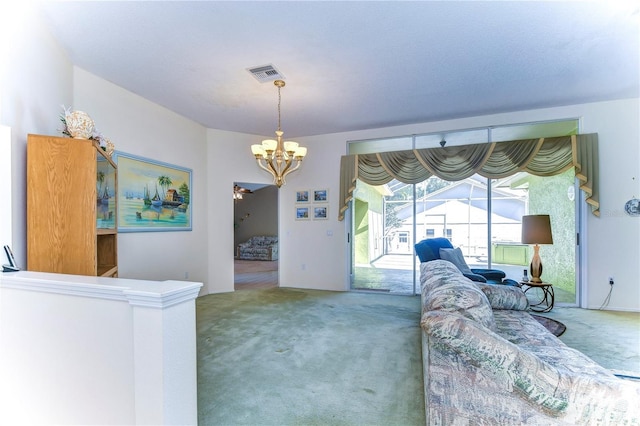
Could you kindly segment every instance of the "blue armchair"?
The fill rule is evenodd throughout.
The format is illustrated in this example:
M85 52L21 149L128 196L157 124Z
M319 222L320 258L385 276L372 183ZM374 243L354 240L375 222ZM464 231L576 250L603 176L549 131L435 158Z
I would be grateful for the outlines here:
M458 267L463 274L465 276L473 281L491 284L501 284L505 285L518 286L518 283L514 280L506 278L506 274L502 270L476 268L472 269L468 267L460 249L454 247L448 239L444 238L429 238L421 241L415 245L415 250L421 262L426 262L438 259L448 260Z

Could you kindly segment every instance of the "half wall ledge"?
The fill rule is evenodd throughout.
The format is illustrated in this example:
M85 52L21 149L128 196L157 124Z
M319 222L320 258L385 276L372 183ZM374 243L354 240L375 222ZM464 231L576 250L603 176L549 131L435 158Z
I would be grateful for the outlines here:
M197 368L195 300L203 283L182 281L151 281L21 271L0 274L0 378L0 424L185 424L197 424Z

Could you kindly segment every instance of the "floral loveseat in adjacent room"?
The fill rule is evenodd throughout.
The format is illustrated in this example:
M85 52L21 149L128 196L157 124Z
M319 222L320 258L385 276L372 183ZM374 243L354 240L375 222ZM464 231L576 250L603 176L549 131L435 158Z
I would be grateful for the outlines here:
M488 285L475 283L465 277L452 263L442 260L421 263L422 316L421 320L426 417L427 425L467 425L471 424L492 425L640 425L640 384L618 378L583 354L565 345L535 320L527 311L529 305L520 287Z
M238 244L238 254L237 252L238 259L245 260L265 260L269 261L278 260L278 236L253 236L248 241Z

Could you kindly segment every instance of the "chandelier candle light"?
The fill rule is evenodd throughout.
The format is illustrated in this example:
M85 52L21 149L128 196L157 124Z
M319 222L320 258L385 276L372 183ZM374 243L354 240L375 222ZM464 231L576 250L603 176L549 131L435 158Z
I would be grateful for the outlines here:
M281 96L280 92L281 88L285 86L285 82L281 80L275 80L274 85L278 87L278 128L276 132L277 140L269 139L263 140L261 145L255 144L251 146L252 153L255 157L259 167L273 175L274 181L278 188L285 184L285 176L290 173L298 169L307 153L307 147L300 147L297 142L287 141L283 142L282 137L284 132L281 129Z
M553 240L549 215L530 215L522 217L522 244L534 244L534 253L530 267L531 277L530 281L534 283L542 283L541 277L542 271L542 263L539 254L539 248L538 244L553 244Z

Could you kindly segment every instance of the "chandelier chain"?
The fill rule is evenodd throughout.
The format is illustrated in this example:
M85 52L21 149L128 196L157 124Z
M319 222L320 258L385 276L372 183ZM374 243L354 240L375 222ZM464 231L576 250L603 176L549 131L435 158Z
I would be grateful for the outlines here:
M278 131L281 131L281 88L282 87L278 86Z

